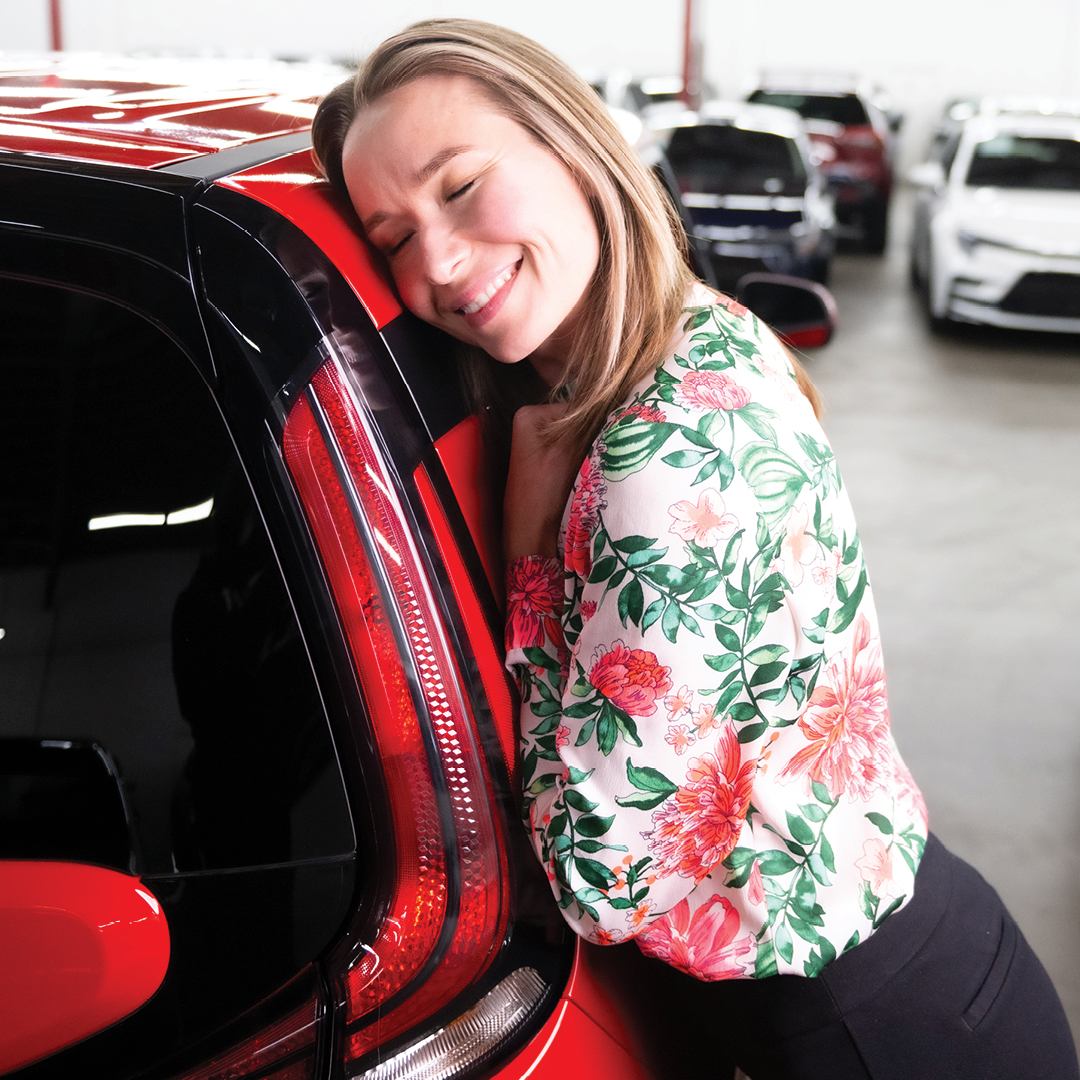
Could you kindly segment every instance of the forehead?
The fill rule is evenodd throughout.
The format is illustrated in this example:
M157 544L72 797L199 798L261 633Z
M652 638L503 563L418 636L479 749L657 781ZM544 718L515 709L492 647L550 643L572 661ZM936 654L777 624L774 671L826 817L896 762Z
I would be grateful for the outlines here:
M498 109L476 81L464 76L424 76L384 94L359 112L351 125L343 147L346 160L359 154L377 159L389 154L395 159L413 159L438 150L462 134L469 134L474 140L499 127L495 120L513 123Z

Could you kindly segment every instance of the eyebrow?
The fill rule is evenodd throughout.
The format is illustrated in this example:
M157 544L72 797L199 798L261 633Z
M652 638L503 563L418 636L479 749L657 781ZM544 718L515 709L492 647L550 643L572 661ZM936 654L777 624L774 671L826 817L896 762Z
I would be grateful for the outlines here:
M469 145L447 147L439 151L425 164L418 169L413 175L414 183L423 184L439 171L446 163L454 158L475 148ZM385 221L389 215L383 211L377 211L361 222L365 231L369 232L378 225Z

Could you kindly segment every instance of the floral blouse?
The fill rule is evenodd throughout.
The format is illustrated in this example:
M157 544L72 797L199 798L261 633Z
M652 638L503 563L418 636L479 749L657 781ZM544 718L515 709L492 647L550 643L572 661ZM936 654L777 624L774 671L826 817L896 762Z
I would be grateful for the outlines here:
M742 306L697 287L675 352L607 421L583 465L563 516L560 559L515 559L508 571L507 662L522 688L521 731L526 822L560 908L577 933L605 945L634 938L643 951L705 980L792 973L812 976L841 953L866 938L910 898L927 831L925 805L891 738L878 627L855 522L832 452L776 338Z

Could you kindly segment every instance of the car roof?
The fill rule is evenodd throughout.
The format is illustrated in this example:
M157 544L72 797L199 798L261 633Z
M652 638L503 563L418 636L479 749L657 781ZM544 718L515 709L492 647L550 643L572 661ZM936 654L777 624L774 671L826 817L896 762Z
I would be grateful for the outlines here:
M673 126L689 126L695 123L726 123L743 129L770 133L797 140L805 130L805 124L799 115L791 110L775 106L738 101L716 100L704 103L696 113L686 112L686 120L679 118L669 122Z
M1062 112L1056 114L1042 111L1017 111L987 112L983 111L965 122L965 129L975 141L983 141L999 134L1010 134L1080 139L1080 115Z
M157 57L112 57L96 54L58 53L37 55L0 53L0 150L143 168L161 167L309 130L318 98L348 75L343 67L327 63L292 64L283 61Z
M778 71L763 73L755 88L768 92L782 92L825 95L841 95L854 94L867 95L869 88L864 79L852 74L829 72L814 72Z

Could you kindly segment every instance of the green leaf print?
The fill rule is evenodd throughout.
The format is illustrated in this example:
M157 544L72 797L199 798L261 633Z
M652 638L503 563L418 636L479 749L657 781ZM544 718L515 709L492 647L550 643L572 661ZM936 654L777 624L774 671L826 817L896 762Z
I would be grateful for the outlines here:
M575 858L574 867L583 880L597 889L606 890L615 884L615 878L603 864L591 859Z
M893 831L893 826L890 820L880 813L874 812L869 812L864 816L869 820L883 833L887 835L892 835Z
M601 456L601 465L605 477L613 481L619 481L645 467L652 458L679 427L671 423L642 420L618 422L604 434L604 450Z
M864 566L854 588L843 602L842 606L834 613L828 625L829 632L840 633L847 629L858 613L868 581L866 570ZM838 598L840 595L841 580L836 581Z
M578 818L575 824L575 829L578 834L585 837L594 838L604 835L609 830L614 819L614 815L606 817L602 817L592 814L588 814Z
M796 868L797 864L793 858L785 852L773 850L762 852L758 860L760 871L764 877L779 877L787 874Z
M761 721L754 724L750 724L740 729L737 736L737 740L741 744L752 742L761 737L769 727L767 721Z
M791 509L809 478L796 461L783 451L772 445L757 443L744 448L736 457L736 465L757 496L764 509L764 516L770 529L777 527L784 519Z
M785 921L776 926L774 934L774 943L777 954L787 963L791 963L793 956L793 942L790 931Z
M725 576L732 574L736 566L741 544L741 539L745 532L745 529L739 529L732 536L727 545L721 566L721 573Z
M621 623L625 628L628 618L633 625L639 625L643 616L644 600L643 591L640 583L635 577L623 588L618 597L618 613Z
M680 450L667 455L661 459L663 462L675 468L688 468L697 465L704 459L706 455L704 451L696 450Z
M629 554L650 549L657 542L657 538L649 538L638 535L629 535L618 540L612 541L612 547L625 554Z
M770 977L778 974L778 966L776 962L774 945L770 939L760 943L756 956L754 974L756 978L760 979Z
M573 788L568 788L564 793L563 799L567 805L583 813L588 813L595 809L598 804L588 799L580 792Z

